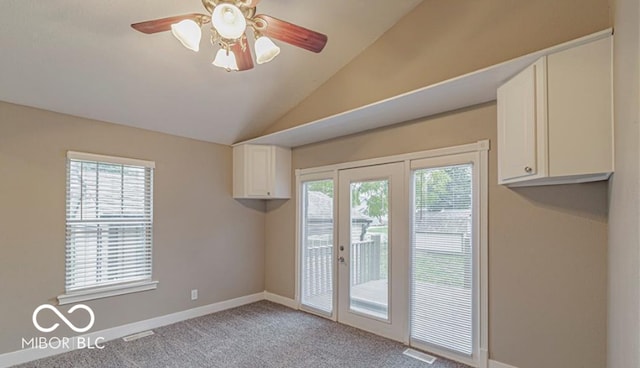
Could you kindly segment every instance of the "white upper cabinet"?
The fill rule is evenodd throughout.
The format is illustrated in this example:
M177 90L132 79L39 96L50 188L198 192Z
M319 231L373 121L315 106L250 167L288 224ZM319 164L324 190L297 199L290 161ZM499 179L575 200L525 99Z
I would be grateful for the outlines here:
M613 171L611 60L611 37L596 41L543 57L507 82L498 89L498 183L513 186L525 186L559 184L606 180Z
M233 148L233 198L271 199L288 199L291 195L291 153L289 149L275 146L243 144Z

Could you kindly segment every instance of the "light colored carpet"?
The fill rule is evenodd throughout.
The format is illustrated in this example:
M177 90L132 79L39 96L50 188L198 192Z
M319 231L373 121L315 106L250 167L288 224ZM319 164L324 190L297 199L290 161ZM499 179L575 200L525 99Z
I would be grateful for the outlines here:
M208 367L279 367L283 368L304 367L326 367L373 368L377 367L420 368L467 368L467 366L440 358L432 365L413 359L402 354L406 347L399 343L315 316L287 308L270 302L264 301L155 329L153 335L126 343L120 339L106 343L104 350L79 350L21 365L20 368L44 367L131 367L138 368L183 367L187 368Z

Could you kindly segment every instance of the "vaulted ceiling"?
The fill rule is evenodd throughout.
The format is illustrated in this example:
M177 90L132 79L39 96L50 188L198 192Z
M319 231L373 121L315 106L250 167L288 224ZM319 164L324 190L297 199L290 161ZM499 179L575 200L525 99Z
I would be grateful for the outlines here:
M200 0L109 0L105 1L69 0L44 1L40 0L3 0L0 16L0 100L88 118L225 144L233 143L261 131L288 111L361 52L422 0L404 0L391 2L384 0L262 0L256 12L269 15L327 34L329 40L324 52L315 54L280 42L281 52L276 59L246 72L230 73L211 65L216 51L204 35L199 54L185 49L169 32L147 35L131 30L130 23L176 15L204 11Z

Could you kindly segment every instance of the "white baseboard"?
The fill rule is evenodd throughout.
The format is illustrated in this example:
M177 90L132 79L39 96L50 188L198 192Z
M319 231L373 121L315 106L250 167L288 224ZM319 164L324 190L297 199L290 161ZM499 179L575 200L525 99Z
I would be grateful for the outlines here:
M517 367L503 363L497 361L491 360L489 360L489 368L517 368Z
M283 305L292 309L298 310L299 308L298 304L295 300L265 291L264 294L264 299L275 303Z
M260 301L265 299L265 293L261 292L254 294L245 296L212 304L187 310L166 315L116 327L90 333L81 336L82 338L94 340L99 337L103 338L103 342L109 341L133 334L152 329L221 311ZM0 368L4 368L63 353L70 350L56 349L44 349L30 348L0 355Z

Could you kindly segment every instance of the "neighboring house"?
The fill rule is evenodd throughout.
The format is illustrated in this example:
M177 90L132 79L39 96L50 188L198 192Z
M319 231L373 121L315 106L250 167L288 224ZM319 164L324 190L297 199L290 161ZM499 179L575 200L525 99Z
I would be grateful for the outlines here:
M454 253L460 253L468 249L470 245L470 237L472 228L471 215L471 211L467 209L457 210L449 210L431 211L425 209L416 211L414 221L415 240L417 247L422 249L439 252Z
M333 233L333 198L321 192L315 191L309 191L307 194L306 216L307 220L306 237L319 236L326 236L330 237ZM373 219L359 212L358 209L352 208L351 212L352 226L352 238L359 240L363 240L367 229L373 221Z

